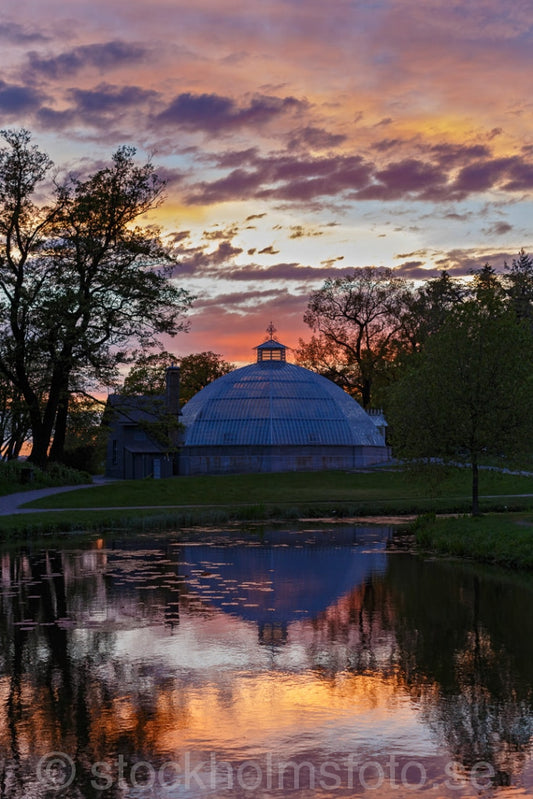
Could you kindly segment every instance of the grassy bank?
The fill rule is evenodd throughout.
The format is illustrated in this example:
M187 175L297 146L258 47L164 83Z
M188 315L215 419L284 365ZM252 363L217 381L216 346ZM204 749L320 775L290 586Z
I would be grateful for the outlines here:
M353 516L422 514L429 512L448 512L467 513L470 506L470 477L468 471L434 466L415 472L401 468L363 472L331 472L248 475L227 475L204 477L179 477L162 480L123 481L51 496L33 503L28 507L54 509L47 512L0 517L0 532L4 537L46 529L103 529L111 527L147 527L151 524L161 529L196 524L213 524L239 520L315 518L325 516L341 518ZM533 479L489 471L481 475L482 507L483 511L533 508L533 497L525 496L533 491Z
M459 469L440 470L439 466L417 473L402 469L361 472L334 472L228 475L192 477L178 477L161 480L122 481L48 497L32 503L29 508L78 508L209 505L250 504L368 503L397 503L408 509L418 509L426 503L437 509L439 504L445 507L470 505L470 477L468 471ZM493 472L484 472L480 482L480 492L485 496L483 501L487 506L505 496L533 493L533 478L523 477ZM521 500L533 505L533 497Z
M512 568L533 569L533 513L505 513L503 514L490 514L479 517L462 516L454 518L436 518L432 515L419 517L409 528L415 535L416 545L419 550L464 558L469 558L482 562L496 564Z

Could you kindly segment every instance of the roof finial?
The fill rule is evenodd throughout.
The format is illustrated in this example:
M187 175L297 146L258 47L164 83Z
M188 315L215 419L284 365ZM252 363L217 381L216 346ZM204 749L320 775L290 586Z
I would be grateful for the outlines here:
M266 330L269 335L269 339L271 340L275 340L274 333L278 331L277 330L271 321L269 326L268 326Z

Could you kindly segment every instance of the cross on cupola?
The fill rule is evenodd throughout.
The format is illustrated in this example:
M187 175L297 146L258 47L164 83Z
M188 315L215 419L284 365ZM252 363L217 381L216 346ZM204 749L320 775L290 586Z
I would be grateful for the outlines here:
M278 331L277 330L271 321L269 325L266 330L269 336L269 340L274 340L275 338L274 334Z
M266 341L256 347L257 353L257 362L275 361L280 362L286 362L286 353L287 347L276 340L274 335L277 331L272 322L271 321L266 330L268 337Z

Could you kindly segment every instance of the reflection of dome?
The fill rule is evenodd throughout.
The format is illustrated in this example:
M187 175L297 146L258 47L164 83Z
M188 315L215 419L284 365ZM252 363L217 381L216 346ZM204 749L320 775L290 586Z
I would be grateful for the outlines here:
M333 382L311 371L285 361L287 347L271 339L257 347L257 362L220 377L197 394L184 406L181 419L186 428L179 472L186 474L237 472L295 471L330 469L348 469L382 462L388 460L388 451L382 436L369 416L356 401Z
M204 602L225 612L256 623L274 636L292 622L304 619L313 619L356 586L363 585L373 573L382 572L386 564L385 542L389 533L388 528L363 529L360 536L357 529L347 527L334 534L322 544L309 544L306 535L299 539L291 534L275 533L260 545L221 547L214 545L183 546L183 556L189 576L187 580L188 587L200 596Z

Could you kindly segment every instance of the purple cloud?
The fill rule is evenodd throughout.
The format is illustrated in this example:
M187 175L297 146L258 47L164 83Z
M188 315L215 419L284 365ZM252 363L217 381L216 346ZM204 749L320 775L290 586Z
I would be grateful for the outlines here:
M29 28L16 23L6 23L0 24L0 39L5 40L10 44L16 43L26 45L32 42L42 42L48 40L39 29L29 29Z
M137 107L143 103L158 96L156 92L142 89L136 86L124 86L120 87L103 84L92 90L70 89L68 94L74 102L79 112L84 113L104 113L115 112L121 108Z
M334 134L320 128L312 126L309 126L293 133L288 143L289 150L296 147L303 148L309 147L313 149L332 149L338 147L346 141L347 137L342 134Z
M292 97L280 98L262 95L252 98L248 105L240 106L231 98L215 94L194 94L187 92L177 96L167 108L156 117L158 122L176 125L191 130L205 131L215 135L219 132L246 126L258 126L266 124L281 115L306 107L305 103Z
M94 44L81 46L55 56L43 57L34 51L28 54L29 67L31 72L52 79L67 77L88 67L94 67L102 71L107 71L121 65L141 61L146 57L147 50L142 46L116 40L101 44Z
M32 88L16 85L10 85L0 80L0 112L9 115L13 115L37 110L42 102L42 98Z
M188 199L192 203L211 203L247 199L271 199L295 202L323 202L328 196L340 199L389 201L403 199L438 202L450 202L464 199L469 195L495 188L511 191L526 191L533 188L533 165L528 154L503 158L490 158L490 151L484 145L460 146L444 144L429 150L423 158L412 157L390 162L384 166L358 156L336 155L317 157L292 154L286 155L274 154L270 157L259 156L255 151L248 150L239 167L212 181L199 183L191 189ZM228 153L213 164L223 169L228 160Z

